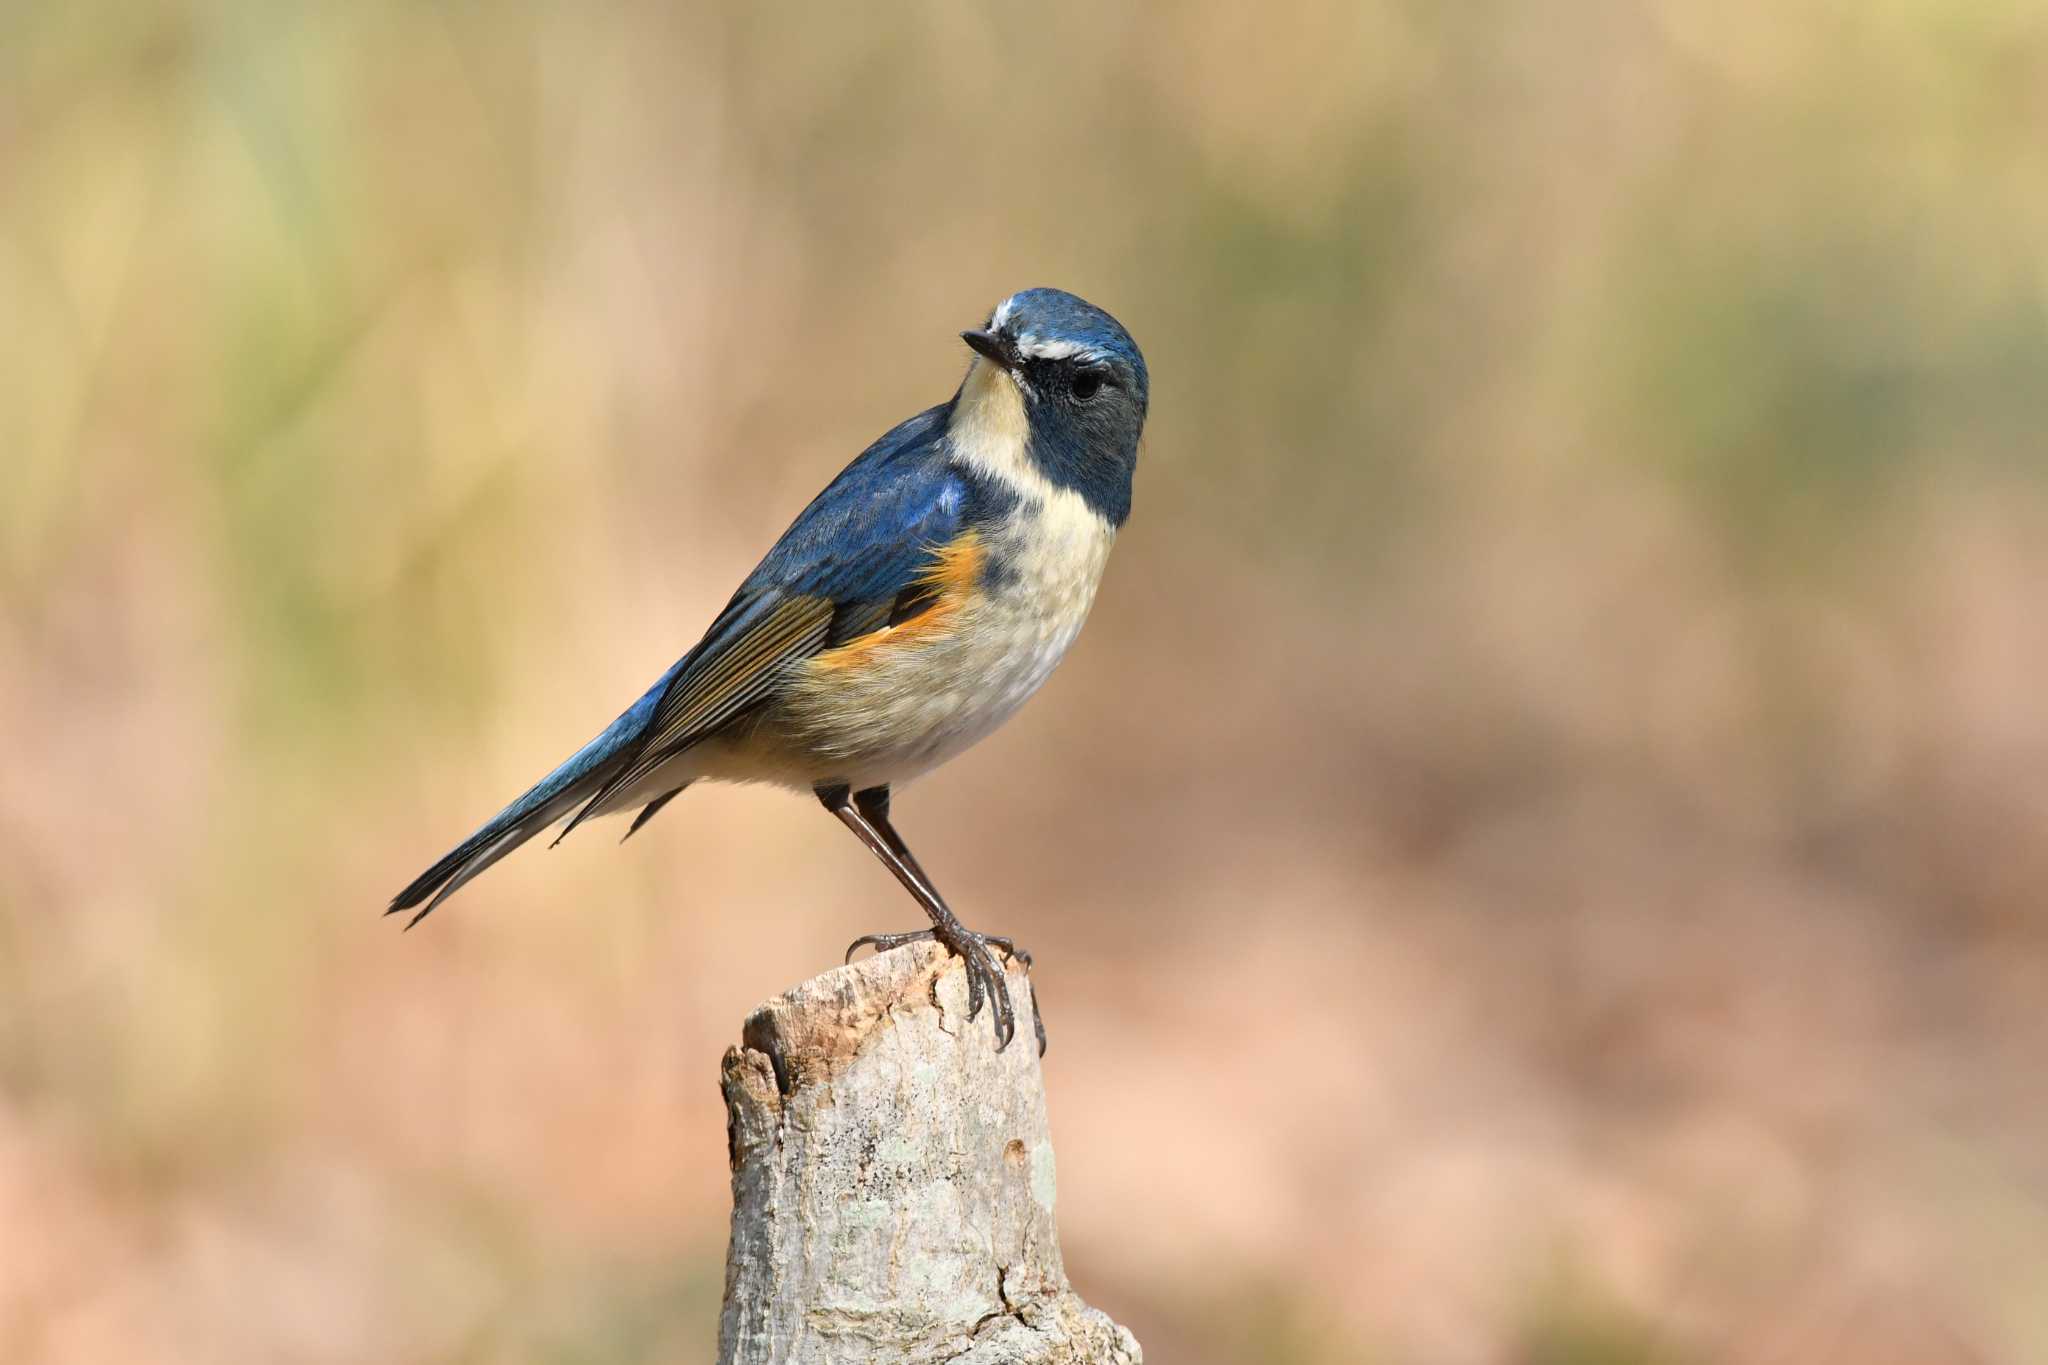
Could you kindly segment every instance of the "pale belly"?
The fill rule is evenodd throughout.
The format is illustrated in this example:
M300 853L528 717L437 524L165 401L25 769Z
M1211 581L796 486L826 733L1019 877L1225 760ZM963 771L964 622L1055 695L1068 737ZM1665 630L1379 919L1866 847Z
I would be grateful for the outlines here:
M1027 554L1011 550L1002 583L959 606L941 630L904 632L900 641L878 641L859 668L801 664L782 699L744 737L715 741L692 750L696 770L705 778L778 782L805 789L826 782L862 787L909 781L957 755L994 731L1045 683L1078 635L1093 601L1114 532L1093 518L1038 527Z

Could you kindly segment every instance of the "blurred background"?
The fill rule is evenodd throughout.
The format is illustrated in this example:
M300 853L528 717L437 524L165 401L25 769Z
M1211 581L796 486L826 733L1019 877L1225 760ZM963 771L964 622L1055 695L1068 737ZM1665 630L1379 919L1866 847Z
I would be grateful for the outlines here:
M409 936L377 914L396 887L602 725L683 650L801 504L872 436L951 392L968 359L954 335L1014 288L1058 283L1111 308L1145 346L1156 388L1133 518L1072 660L1008 730L898 799L903 826L968 920L1036 950L1069 1271L1162 1362L2035 1362L2048 1351L2048 113L2048 12L1989 0L1366 3L828 7L156 1L0 7L0 1360L12 1362L644 1362L709 1358L730 1205L716 1063L754 1003L832 963L848 938L918 918L889 878L812 804L766 790L695 790L622 850L613 824L513 857Z

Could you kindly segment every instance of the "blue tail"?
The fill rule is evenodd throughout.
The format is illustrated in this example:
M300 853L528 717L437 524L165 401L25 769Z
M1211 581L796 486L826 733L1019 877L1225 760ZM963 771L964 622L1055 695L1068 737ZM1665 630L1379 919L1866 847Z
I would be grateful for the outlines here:
M599 791L633 759L661 695L679 667L680 661L609 727L424 872L393 898L386 915L422 906L405 925L409 930L461 887L556 820L564 818ZM642 815L642 820L665 802L665 797Z

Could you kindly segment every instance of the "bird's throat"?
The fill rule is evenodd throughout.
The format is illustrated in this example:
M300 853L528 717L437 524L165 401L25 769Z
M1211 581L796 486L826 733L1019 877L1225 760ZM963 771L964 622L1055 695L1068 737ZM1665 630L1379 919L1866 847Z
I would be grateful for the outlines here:
M955 457L1021 491L1041 492L1045 481L1030 460L1030 427L1023 394L1013 375L985 359L977 357L957 395L949 421L948 435Z

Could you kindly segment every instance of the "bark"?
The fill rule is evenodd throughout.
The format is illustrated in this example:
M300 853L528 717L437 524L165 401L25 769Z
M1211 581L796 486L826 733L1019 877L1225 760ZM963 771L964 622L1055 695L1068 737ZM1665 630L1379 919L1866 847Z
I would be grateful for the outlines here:
M1030 984L1020 966L1008 974L1019 1015L1016 1041L998 1054L988 1012L967 1020L965 972L942 948L924 942L822 974L754 1011L722 1065L722 1087L728 1110L734 1202L720 1334L719 1365L821 1365L831 1362L937 1365L1136 1365L1141 1355L1131 1335L1073 1294L1062 1266L1054 1222L1055 1172L1040 1067L1030 1026Z

